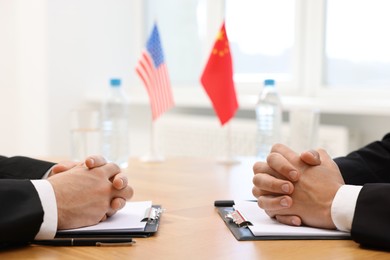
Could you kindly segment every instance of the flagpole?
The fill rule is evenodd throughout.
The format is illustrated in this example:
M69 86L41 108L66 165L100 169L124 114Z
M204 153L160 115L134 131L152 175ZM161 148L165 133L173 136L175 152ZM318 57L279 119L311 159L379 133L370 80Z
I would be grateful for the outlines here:
M227 122L225 126L226 132L226 140L225 138L226 143L225 148L226 146L225 153L226 153L225 156L224 156L218 160L219 163L227 165L231 165L240 163L240 162L233 154L232 135L231 122Z
M156 145L155 140L155 122L156 121L152 120L150 130L150 148L149 153L145 156L141 158L141 161L146 162L155 163L159 162L163 162L165 159L165 158L157 153Z
M219 119L221 124L226 130L225 156L218 161L225 164L234 164L240 162L234 158L232 148L231 124L229 122L233 117L239 107L233 79L233 66L229 43L225 27L225 22L223 22L217 36L208 60L201 77L201 83L211 101L216 114Z
M155 135L155 121L165 112L170 108L174 106L174 101L167 68L164 58L163 50L156 21L145 47L139 60L136 68L136 72L142 81L148 93L152 115L152 119L150 131L150 150L148 155L141 158L142 161L147 162L160 162L165 161L163 157L157 153Z

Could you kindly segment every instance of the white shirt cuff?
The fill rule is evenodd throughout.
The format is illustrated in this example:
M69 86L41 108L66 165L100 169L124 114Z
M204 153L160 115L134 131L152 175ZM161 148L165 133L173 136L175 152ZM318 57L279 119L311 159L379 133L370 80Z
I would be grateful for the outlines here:
M57 229L58 222L57 212L57 208L55 194L52 186L49 181L45 180L31 180L34 186L38 193L43 208L44 214L44 218L39 231L36 236L35 240L51 239L55 236Z
M350 232L351 230L353 218L358 196L362 187L363 186L344 185L340 187L335 196L331 206L331 214L332 220L338 230Z

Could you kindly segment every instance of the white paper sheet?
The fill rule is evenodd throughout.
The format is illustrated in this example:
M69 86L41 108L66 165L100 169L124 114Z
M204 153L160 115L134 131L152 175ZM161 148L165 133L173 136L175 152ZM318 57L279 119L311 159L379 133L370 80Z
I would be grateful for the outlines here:
M152 201L140 201L138 202L127 202L124 208L119 211L114 215L103 222L98 223L97 225L80 228L75 229L63 230L60 232L79 231L87 231L106 230L129 229L136 231L143 231L146 225L146 221L142 222L140 221L144 218L146 210L152 206Z
M271 218L264 212L264 210L258 207L257 203L249 201L235 201L235 204L234 208L240 212L243 216L254 225L249 227L254 236L334 236L347 237L351 235L349 233L336 230L321 229L302 226L299 227L282 224Z

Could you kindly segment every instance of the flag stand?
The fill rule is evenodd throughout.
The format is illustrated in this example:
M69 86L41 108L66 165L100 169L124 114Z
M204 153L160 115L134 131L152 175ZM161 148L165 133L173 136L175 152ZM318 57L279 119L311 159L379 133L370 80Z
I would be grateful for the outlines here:
M157 153L157 151L155 141L155 125L154 121L151 122L150 135L150 149L149 153L141 158L141 161L151 163L157 163L162 162L166 159L165 158Z
M233 157L232 145L232 141L231 124L232 123L228 122L225 128L226 130L226 143L225 148L226 146L225 152L226 150L226 155L218 159L218 163L229 165L239 164L240 162L234 155Z

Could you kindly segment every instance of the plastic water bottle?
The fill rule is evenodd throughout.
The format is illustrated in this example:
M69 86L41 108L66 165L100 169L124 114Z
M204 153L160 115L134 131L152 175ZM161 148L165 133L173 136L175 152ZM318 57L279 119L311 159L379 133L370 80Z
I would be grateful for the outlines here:
M282 108L280 98L276 89L275 85L275 81L271 79L264 80L264 87L259 97L256 107L257 133L256 147L257 149L257 157L261 160L265 161L270 151L273 144L280 142L282 122Z
M103 103L102 108L102 151L103 155L109 162L113 162L117 164L122 168L127 167L129 156L129 134L128 99L121 87L121 79L110 79L110 91L106 99Z

